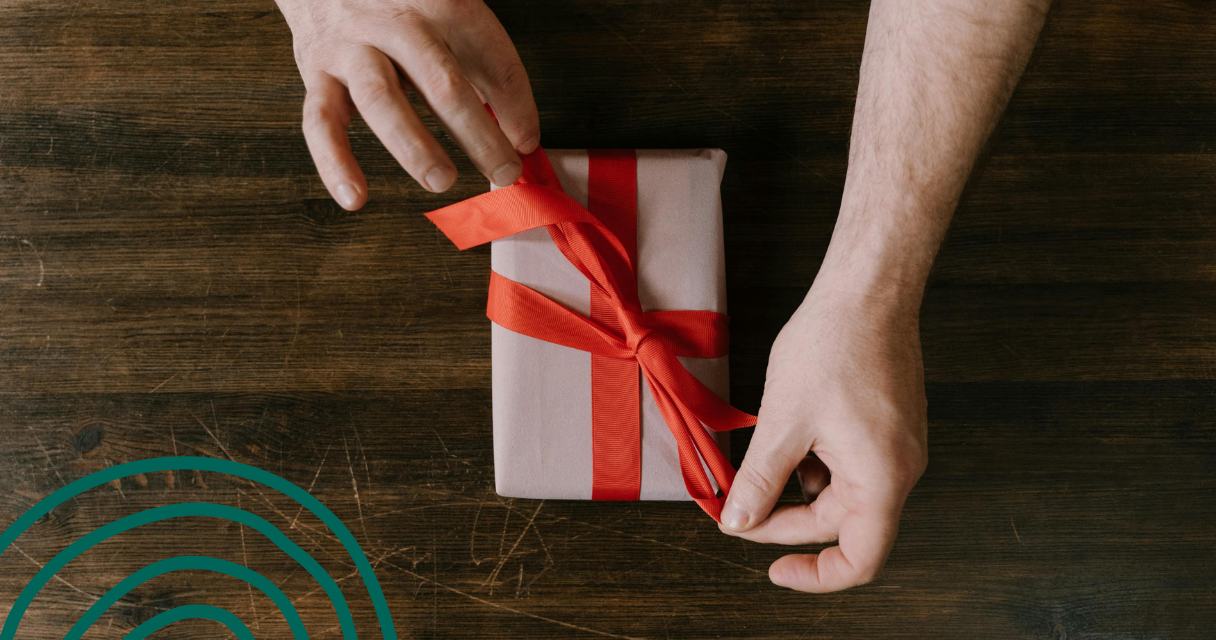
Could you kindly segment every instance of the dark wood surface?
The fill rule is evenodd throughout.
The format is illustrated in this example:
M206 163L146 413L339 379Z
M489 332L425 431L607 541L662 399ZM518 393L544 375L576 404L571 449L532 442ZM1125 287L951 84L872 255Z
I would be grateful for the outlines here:
M302 92L285 23L269 1L11 0L0 6L0 517L5 525L60 485L116 463L170 454L227 457L275 472L310 490L348 523L372 559L405 638L1209 638L1216 627L1216 57L1216 5L1210 2L1066 2L1052 16L1038 52L958 213L927 295L922 322L931 427L929 469L908 502L898 542L880 581L848 592L814 597L778 589L765 578L768 564L787 550L726 538L693 504L602 504L502 499L493 492L488 322L483 315L489 251L456 252L420 214L486 188L464 160L457 189L439 198L418 190L360 123L353 142L371 183L372 201L358 214L337 210L314 173L299 128ZM724 190L735 403L757 409L769 343L815 276L838 207L867 6L853 1L495 2L531 73L548 147L723 147L730 155ZM171 502L207 500L246 508L280 526L342 583L364 637L379 637L366 592L331 535L287 498L220 474L180 472L125 479L65 503L0 556L0 593L6 609L32 575L70 541L115 518ZM312 637L338 637L336 615L314 581L260 535L220 521L195 519L147 526L102 544L62 570L34 602L17 637L59 638L100 593L150 561L188 552L243 562L279 583L301 610ZM260 637L290 637L270 601L231 578L191 573L156 578L111 610L89 637L114 639L161 610L191 601L228 607ZM224 637L215 623L179 623L160 638Z

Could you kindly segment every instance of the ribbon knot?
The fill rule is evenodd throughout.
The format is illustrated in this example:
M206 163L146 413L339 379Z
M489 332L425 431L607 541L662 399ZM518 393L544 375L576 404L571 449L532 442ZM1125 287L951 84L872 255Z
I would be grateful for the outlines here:
M593 499L637 499L640 485L640 446L639 371L676 442L684 484L692 498L716 521L736 473L707 430L720 432L755 425L756 418L729 405L684 368L677 357L714 358L728 355L726 315L700 310L643 311L638 301L636 257L636 158L632 151L590 151L589 197L591 212L565 193L542 149L523 157L523 176L517 183L426 214L461 250L543 225L565 258L591 283L591 318L583 315L491 270L486 316L507 330L592 354L593 416ZM723 492L720 497L705 468Z
M655 332L645 324L645 316L640 310L622 306L617 309L617 316L624 335L624 340L633 358L637 358L642 343L651 338Z

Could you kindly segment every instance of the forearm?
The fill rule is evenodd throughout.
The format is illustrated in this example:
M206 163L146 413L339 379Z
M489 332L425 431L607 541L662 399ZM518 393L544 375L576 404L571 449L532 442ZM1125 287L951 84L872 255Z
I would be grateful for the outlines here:
M918 308L930 269L974 162L996 123L1031 54L1051 0L874 0L871 7L854 118L847 177L840 213L817 286L848 290L913 311Z

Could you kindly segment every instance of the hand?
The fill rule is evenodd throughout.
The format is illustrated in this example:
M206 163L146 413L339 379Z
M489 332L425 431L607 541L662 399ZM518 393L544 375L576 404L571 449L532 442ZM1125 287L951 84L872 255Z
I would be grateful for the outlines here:
M792 545L824 543L839 540L839 545L817 554L786 555L770 567L770 579L778 585L809 592L827 592L863 584L877 577L892 547L904 501L925 468L927 457L927 420L916 301L908 304L861 294L835 284L831 275L822 273L804 301L779 334L771 351L764 394L755 433L722 513L723 531L752 541ZM808 503L773 507L795 468Z
M304 136L322 179L331 195L344 209L357 210L367 201L366 178L352 155L346 130L356 109L402 167L423 187L434 192L446 191L456 180L456 167L410 105L405 91L416 90L449 134L484 175L500 186L512 184L521 174L520 154L530 153L540 144L538 117L528 78L513 44L490 9L481 0L277 0L293 32L296 61L307 89L303 121ZM482 103L491 104L500 123L489 116Z

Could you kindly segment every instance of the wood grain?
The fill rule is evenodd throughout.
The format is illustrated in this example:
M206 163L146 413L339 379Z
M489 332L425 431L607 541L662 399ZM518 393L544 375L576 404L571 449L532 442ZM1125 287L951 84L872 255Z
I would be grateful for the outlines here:
M964 200L936 268L922 315L931 428L929 470L907 503L898 544L880 582L840 594L807 597L770 586L766 566L785 551L726 538L691 504L600 504L502 499L493 493L488 323L483 316L488 251L455 252L420 214L486 188L464 159L457 188L440 198L417 189L361 123L352 141L372 186L369 206L354 215L335 208L315 175L298 127L302 92L285 23L268 0L167 3L144 0L11 0L0 7L0 522L7 523L62 484L114 464L167 454L227 457L275 472L310 490L349 525L375 565L403 638L1208 638L1216 624L1216 159L1216 4L1201 1L1062 3L1053 15L1034 60ZM730 155L724 193L733 342L733 397L745 410L757 408L769 344L816 274L839 203L867 6L854 2L531 0L492 4L519 47L540 105L546 147L723 147ZM199 499L246 508L280 527L340 581L363 635L378 637L368 595L332 535L284 496L220 474L184 472L137 477L99 488L54 510L0 557L0 595L9 603L39 567L71 541L109 521L152 506ZM244 563L278 582L299 607L312 637L339 637L335 613L312 579L253 530L202 518L146 526L99 545L61 571L34 602L18 637L60 637L99 594L146 563L180 554L206 554ZM290 637L271 601L232 579L192 572L155 578L111 610L88 637L116 638L163 609L193 601L228 607L265 638ZM218 625L180 623L159 638L225 637Z

